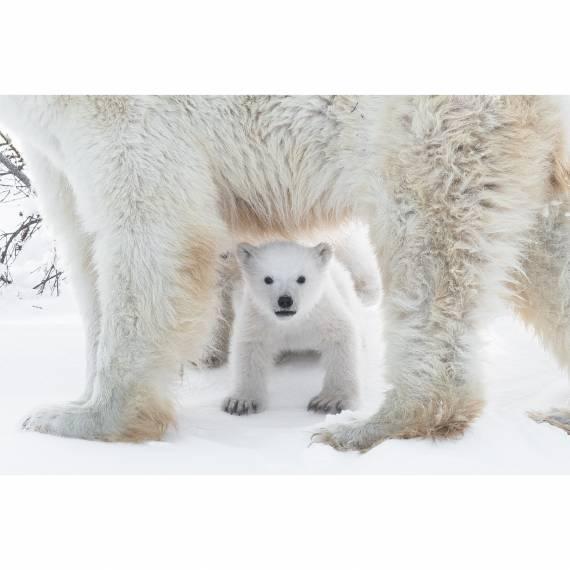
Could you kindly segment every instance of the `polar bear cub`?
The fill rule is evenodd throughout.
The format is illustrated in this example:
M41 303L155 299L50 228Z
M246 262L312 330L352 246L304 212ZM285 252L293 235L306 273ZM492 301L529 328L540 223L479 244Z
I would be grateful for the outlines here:
M321 243L314 247L308 247L294 242L276 241L256 247L244 242L237 247L237 257L242 273L241 287L233 293L236 316L230 351L230 362L234 384L233 393L223 402L223 409L230 414L241 415L260 411L265 407L267 398L267 374L277 355L282 353L312 350L320 352L325 368L324 384L321 391L308 404L308 410L325 413L336 413L356 405L358 396L358 371L362 341L360 329L360 312L362 308L349 271L334 258L332 245Z

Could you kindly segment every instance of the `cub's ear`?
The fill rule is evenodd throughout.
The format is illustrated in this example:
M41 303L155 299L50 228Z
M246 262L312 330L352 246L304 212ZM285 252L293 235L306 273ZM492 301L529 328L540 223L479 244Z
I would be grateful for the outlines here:
M332 257L333 253L333 248L329 243L322 242L317 245L313 248L314 254L317 259L319 264L324 267L328 264Z
M237 247L237 257L239 261L242 266L247 266L248 262L254 257L257 250L256 246L246 243L240 243Z

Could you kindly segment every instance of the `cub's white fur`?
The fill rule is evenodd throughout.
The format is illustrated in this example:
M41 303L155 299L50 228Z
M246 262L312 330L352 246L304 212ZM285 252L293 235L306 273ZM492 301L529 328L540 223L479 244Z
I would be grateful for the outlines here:
M348 97L295 96L291 97L81 97L53 96L45 97L0 97L0 121L23 144L23 151L54 231L62 237L87 324L87 387L82 400L41 409L26 419L25 428L63 436L110 440L142 440L159 437L175 418L168 389L188 348L196 361L211 338L218 310L218 259L237 242L276 234L291 240L300 232L336 226L353 217L369 222L383 280L386 345L385 380L392 386L377 413L365 422L326 428L317 437L339 449L367 449L389 438L460 436L483 409L476 344L478 326L492 299L502 296L513 301L518 312L537 330L565 367L570 363L570 262L567 158L557 100L545 97ZM570 410L559 409L535 417L570 430ZM544 224L540 215L546 204L559 201L559 213Z
M355 406L358 393L359 354L361 349L361 332L359 320L359 303L350 274L333 256L331 245L324 243L309 247L292 242L279 241L257 247L247 244L238 245L238 257L243 276L242 287L236 290L236 317L232 339L230 361L234 383L234 391L225 401L223 407L228 413L240 415L259 411L265 407L267 399L267 375L275 357L284 352L315 351L321 353L326 372L322 391L309 402L309 410L336 413Z

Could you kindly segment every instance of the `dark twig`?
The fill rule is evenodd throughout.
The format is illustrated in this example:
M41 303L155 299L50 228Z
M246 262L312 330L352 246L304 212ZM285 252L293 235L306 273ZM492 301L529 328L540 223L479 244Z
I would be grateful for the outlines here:
M31 184L30 180L24 172L20 169L7 157L0 151L0 163L5 167L8 172L20 180L27 188L31 190Z

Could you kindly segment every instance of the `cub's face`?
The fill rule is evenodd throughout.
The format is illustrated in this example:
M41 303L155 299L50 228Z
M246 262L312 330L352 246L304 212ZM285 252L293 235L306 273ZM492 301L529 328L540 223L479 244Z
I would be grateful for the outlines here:
M332 247L328 244L322 243L314 247L308 247L292 242L271 242L258 247L243 243L238 246L237 255L243 274L245 285L252 300L261 312L281 322L291 321L311 310L321 297L325 277L332 254Z

